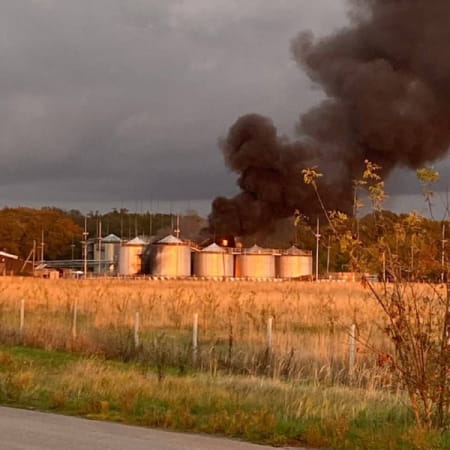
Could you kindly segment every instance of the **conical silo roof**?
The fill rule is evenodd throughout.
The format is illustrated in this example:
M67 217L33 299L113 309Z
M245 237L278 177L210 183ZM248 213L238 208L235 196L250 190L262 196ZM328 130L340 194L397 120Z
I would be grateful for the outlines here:
M202 249L202 252L215 253L226 253L226 251L221 247L215 243L212 244Z
M288 255L297 256L302 255L305 253L297 247L295 246L293 246L288 249L284 251L283 250L283 255Z
M145 246L146 244L146 242L141 239L142 238L136 237L135 238L127 242L126 243L125 245L141 246Z
M270 250L263 248L255 244L256 245L254 245L246 250L246 253L249 254L265 254L270 253Z
M157 240L157 244L183 244L183 241L176 237L172 235L169 235L164 238L158 241Z
M102 237L102 242L105 243L120 243L121 241L121 240L117 235L113 234L110 234L103 238Z

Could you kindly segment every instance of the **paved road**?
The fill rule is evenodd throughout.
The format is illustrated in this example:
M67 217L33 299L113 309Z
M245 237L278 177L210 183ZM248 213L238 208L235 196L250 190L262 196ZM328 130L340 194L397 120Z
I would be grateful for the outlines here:
M39 412L0 407L0 450L151 450L267 450L271 448L232 440L200 435L192 435L138 427L71 417Z

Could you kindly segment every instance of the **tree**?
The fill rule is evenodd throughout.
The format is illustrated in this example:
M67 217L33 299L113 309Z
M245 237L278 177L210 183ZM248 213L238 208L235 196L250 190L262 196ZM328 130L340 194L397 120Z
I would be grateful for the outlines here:
M338 211L327 212L326 216L342 250L348 254L351 267L362 274L363 281L384 313L386 321L384 331L391 341L394 351L389 360L390 367L408 394L412 410L418 425L425 428L445 428L449 426L450 412L450 315L450 285L419 284L415 282L427 278L437 270L440 261L436 256L435 224L414 212L398 217L386 213L381 209L385 198L384 184L378 173L382 168L366 160L361 180L354 182L357 187L365 189L372 204L373 214L361 223L361 232L356 236L349 231L349 218ZM419 181L427 186L424 195L431 206L429 184L438 179L438 173L431 171L418 171ZM389 276L383 276L383 282L378 284L368 281L364 275L367 271L381 266ZM316 181L319 177L313 176L314 190L320 199ZM320 205L325 208L321 199Z
M34 240L39 248L43 235L45 244L44 247L44 253L45 259L62 259L71 257L72 250L71 246L72 242L78 245L82 235L82 229L71 220L63 211L56 208L45 208L37 209L22 207L17 208L5 208L0 211L0 247L20 256L25 259L33 247Z

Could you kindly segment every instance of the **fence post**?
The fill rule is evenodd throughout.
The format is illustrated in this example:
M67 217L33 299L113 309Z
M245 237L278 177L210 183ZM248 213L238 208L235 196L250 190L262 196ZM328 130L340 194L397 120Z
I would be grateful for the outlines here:
M140 316L139 312L136 312L135 316L134 331L134 342L135 348L138 348L139 346L139 336L140 320Z
M19 332L21 340L23 338L24 324L24 320L25 304L25 300L23 299L21 299L20 308L20 319Z
M78 304L78 300L77 298L74 302L73 309L73 313L72 332L72 338L75 339L77 338L77 316Z
M197 362L198 350L198 313L195 313L193 317L193 332L192 337L193 353L192 358L193 356L193 365L195 366Z
M272 350L272 333L273 321L273 317L269 317L267 321L267 325L266 338L267 349L268 349L270 353Z
M355 363L355 355L356 333L356 326L357 325L353 324L350 326L349 345L349 374L350 380L353 376L354 369Z

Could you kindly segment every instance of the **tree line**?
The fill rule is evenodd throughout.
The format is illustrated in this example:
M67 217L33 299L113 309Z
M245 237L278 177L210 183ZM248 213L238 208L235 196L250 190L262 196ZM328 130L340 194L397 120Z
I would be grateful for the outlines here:
M174 215L147 212L143 213L131 213L126 209L115 209L106 213L95 212L91 211L85 215L78 210L65 210L53 207L32 208L26 207L6 207L0 210L0 249L16 255L23 259L27 258L33 248L36 248L36 260L40 259L43 252L45 260L81 258L81 251L84 228L86 222L88 238L96 238L100 233L103 237L109 234L114 234L126 240L141 235L161 236L173 232L177 225L177 220ZM207 222L194 211L189 211L180 218L180 227L187 238L192 239ZM42 241L44 245L42 251Z

